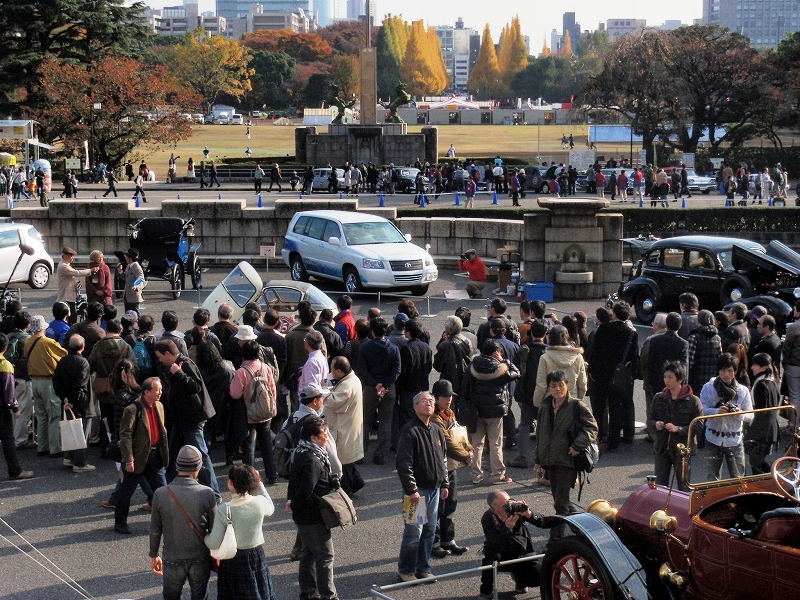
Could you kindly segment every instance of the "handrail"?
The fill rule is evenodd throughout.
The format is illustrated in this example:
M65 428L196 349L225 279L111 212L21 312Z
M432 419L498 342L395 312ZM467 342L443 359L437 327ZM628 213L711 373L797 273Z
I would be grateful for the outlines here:
M494 600L498 600L497 575L500 567L508 565L538 560L544 557L544 554L537 554L504 561L495 561L490 565L485 565L438 575L433 578L427 578L419 579L412 581L391 584L380 586L374 583L370 589L370 595L375 598L379 598L383 600L395 600L392 597L383 593L389 591L412 587L419 585L429 584L436 581L488 570L492 569L493 575L493 596Z

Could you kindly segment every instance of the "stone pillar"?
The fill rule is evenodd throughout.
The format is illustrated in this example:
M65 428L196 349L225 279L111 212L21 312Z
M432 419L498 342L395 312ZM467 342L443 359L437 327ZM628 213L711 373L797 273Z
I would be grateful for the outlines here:
M599 199L568 199L544 197L538 199L539 206L548 209L547 214L526 214L524 236L524 276L527 281L544 281L554 283L554 297L561 300L599 298L617 289L620 279L622 215L598 214L599 210L610 206L607 201Z
M433 165L438 163L439 154L438 149L438 128L434 126L421 127L421 132L425 138L425 156L424 160Z
M296 146L295 158L298 163L304 164L309 162L307 151L308 136L316 134L316 127L299 127L295 129L295 148Z
M360 124L377 124L377 53L375 48L368 47L360 50L360 86L361 90L360 101Z

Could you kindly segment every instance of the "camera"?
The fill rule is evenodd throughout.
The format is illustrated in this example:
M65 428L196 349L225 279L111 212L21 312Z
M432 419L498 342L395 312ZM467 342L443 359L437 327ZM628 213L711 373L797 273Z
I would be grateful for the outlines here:
M524 501L509 500L503 507L505 511L511 515L516 514L521 514L527 512L529 508Z
M461 254L460 257L462 260L466 260L467 259L466 254Z

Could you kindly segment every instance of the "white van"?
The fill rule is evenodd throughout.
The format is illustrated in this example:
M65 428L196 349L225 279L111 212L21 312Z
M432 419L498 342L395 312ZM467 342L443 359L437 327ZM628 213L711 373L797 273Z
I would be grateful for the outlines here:
M229 124L239 125L242 125L244 120L242 114L234 114L230 116Z

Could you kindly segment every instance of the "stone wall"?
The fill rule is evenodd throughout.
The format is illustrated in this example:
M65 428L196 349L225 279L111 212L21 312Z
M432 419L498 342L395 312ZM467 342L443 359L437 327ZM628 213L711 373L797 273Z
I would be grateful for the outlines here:
M489 263L497 261L497 249L510 244L522 249L524 280L556 282L555 298L596 298L617 290L621 277L622 216L617 214L594 212L596 202L565 201L549 201L546 211L526 214L523 220L495 220L448 217L397 217L395 208L368 208L363 211L395 221L402 232L412 236L412 242L421 247L429 246L441 269L454 269L459 256L472 247ZM56 257L64 245L74 247L83 259L94 249L101 249L108 255L128 247L127 226L144 217L154 216L195 218L195 241L201 243L200 255L204 263L231 266L242 260L259 260L260 243L273 243L276 247L276 266L281 263L280 252L289 223L296 212L314 210L359 210L357 199L327 199L314 196L301 201L295 199L277 200L273 208L247 208L245 200L164 201L161 208L136 208L133 200L52 200L49 208L19 208L12 211L14 221L31 223L43 234L49 252ZM556 274L572 271L591 272L592 282L582 285L559 282ZM579 264L570 264L570 253L580 255Z
M299 163L318 165L341 165L348 161L352 164L372 162L379 165L393 163L397 165L413 164L417 158L434 164L438 159L438 133L436 127L426 127L419 133L413 134L407 133L407 124L353 125L330 125L327 133L321 134L314 127L298 128L295 132L296 159Z

